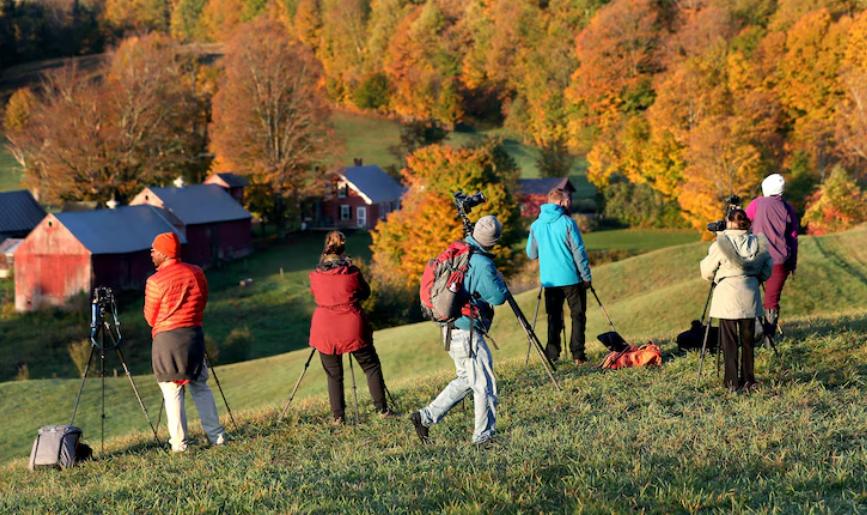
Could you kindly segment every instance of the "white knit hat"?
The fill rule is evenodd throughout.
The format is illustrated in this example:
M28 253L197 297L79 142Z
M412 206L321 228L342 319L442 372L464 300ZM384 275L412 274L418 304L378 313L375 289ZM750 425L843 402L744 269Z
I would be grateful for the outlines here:
M766 197L783 194L785 180L781 174L771 174L762 181L762 191L764 196Z

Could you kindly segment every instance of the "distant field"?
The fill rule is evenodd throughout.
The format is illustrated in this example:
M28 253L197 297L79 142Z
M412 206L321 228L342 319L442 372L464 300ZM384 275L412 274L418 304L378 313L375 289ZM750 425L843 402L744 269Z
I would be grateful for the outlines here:
M6 148L7 142L4 137L0 133L0 191L4 191L20 189L21 171L18 165Z
M398 123L394 121L357 114L342 112L336 112L331 116L337 138L346 143L336 151L336 164L351 164L353 158L360 157L367 163L383 166L393 165L400 166L400 161L389 149L400 144L400 128ZM516 162L523 178L535 178L540 176L536 161L539 154L537 149L522 143L502 129L492 130L451 132L445 142L456 147L479 142L486 136L502 138L504 147L509 154ZM577 190L577 197L594 197L596 190L586 179L586 161L579 157L570 175Z

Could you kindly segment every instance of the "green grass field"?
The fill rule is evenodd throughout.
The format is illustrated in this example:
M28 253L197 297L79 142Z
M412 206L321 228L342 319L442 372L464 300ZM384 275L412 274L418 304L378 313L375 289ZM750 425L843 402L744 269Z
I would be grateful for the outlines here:
M589 232L583 235L586 248L591 251L598 250L624 250L642 252L699 241L699 236L696 231L687 229L655 230L620 229Z
M672 355L671 339L698 315L708 287L698 277L697 262L707 249L703 242L659 250L596 268L593 282L623 335L636 344L653 339L667 351L663 369L603 373L567 365L558 373L566 392L552 392L536 360L529 372L522 367L527 343L508 309L500 307L492 333L502 349L494 354L501 378L499 418L500 446L485 452L469 448L470 416L458 410L434 431L435 445L421 448L406 421L379 421L371 414L367 392L361 391L364 425L339 429L328 427L323 374L315 361L306 377L289 421L278 426L271 418L301 371L306 350L218 368L219 375L242 426L232 446L173 457L148 445L144 421L123 378L109 379L109 434L112 438L108 457L64 474L28 474L21 469L36 427L65 420L71 407L77 380L36 380L0 384L0 411L6 414L0 456L11 461L0 486L0 508L33 511L76 510L221 511L386 511L672 511L851 512L867 509L867 396L864 392L867 358L867 227L852 232L803 240L799 273L787 287L782 312L786 338L781 342L785 371L767 348L758 351L757 371L765 386L749 398L725 393L712 373L712 358L702 382L696 385L696 357ZM405 410L425 404L449 378L452 367L430 323L378 331L375 337L388 383ZM92 445L98 445L97 387L94 381L88 388L79 422ZM137 377L152 413L157 411L158 392L151 376ZM590 306L588 336L606 330L600 311ZM535 297L531 292L518 296L525 313L532 313ZM604 348L592 342L588 349L593 360L601 359Z
M19 189L21 188L21 171L19 165L13 158L6 147L7 142L0 132L0 191L5 191Z

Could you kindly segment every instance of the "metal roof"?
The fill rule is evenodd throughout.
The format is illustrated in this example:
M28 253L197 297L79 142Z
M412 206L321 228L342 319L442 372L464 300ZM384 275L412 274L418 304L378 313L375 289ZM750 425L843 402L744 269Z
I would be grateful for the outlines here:
M233 198L222 187L212 184L199 184L185 186L181 188L171 187L152 187L148 188L162 203L164 208L169 210L175 215L186 225L222 222L252 218L250 214Z
M249 184L249 179L245 176L229 172L219 172L212 175L217 177L230 188L244 187Z
M8 238L0 242L0 256L12 256L17 249L24 240L19 238Z
M184 233L173 226L169 221L169 215L162 209L147 205L138 205L90 211L56 213L54 216L93 254L122 254L149 249L156 235L166 232L176 232L182 244L187 243Z
M406 190L401 184L375 164L365 166L356 166L344 168L338 174L345 180L360 194L372 203L397 201L401 199Z
M555 188L565 189L572 192L576 191L568 177L556 178L558 177L551 177L548 178L519 179L518 183L519 191L523 194L546 194L551 190Z
M17 191L0 192L0 233L13 233L32 230L45 216L46 213L27 190L15 190Z

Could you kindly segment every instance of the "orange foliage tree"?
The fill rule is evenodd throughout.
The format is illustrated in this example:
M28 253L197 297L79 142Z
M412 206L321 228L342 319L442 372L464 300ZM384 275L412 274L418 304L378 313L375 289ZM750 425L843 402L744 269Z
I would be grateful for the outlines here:
M329 112L317 85L321 69L311 52L292 40L282 24L265 18L259 18L242 26L225 47L225 75L213 100L212 147L219 165L250 174L253 192L252 207L271 222L282 222L304 193L317 188L322 175L317 173L317 167L325 157L326 146L330 132L328 121Z
M39 192L41 200L52 204L67 200L106 201L113 198L122 202L147 185L165 182L200 165L199 155L203 150L203 135L194 130L199 107L194 94L191 76L174 43L166 37L154 34L125 40L111 56L106 66L96 72L103 80L95 81L93 75L69 66L52 75L44 86L24 123L7 126L7 134L14 154L25 170L25 182Z
M456 214L452 201L452 193L459 190L469 193L480 191L486 195L487 202L473 209L470 216L473 221L485 215L494 214L503 224L503 233L499 245L494 252L500 265L509 270L515 265L518 253L514 247L522 232L519 222L519 207L512 193L517 179L516 165L496 142L489 142L477 147L456 149L443 145L431 145L420 149L407 157L407 166L401 173L409 189L403 199L401 209L389 215L385 221L379 223L372 234L373 270L375 280L397 281L405 288L416 288L426 262L440 253L452 242L462 237L462 225Z
M463 116L459 79L461 38L457 21L460 6L446 0L428 2L417 7L401 21L388 48L384 64L384 70L393 89L390 99L392 109L402 116L411 119L436 120L451 128Z

